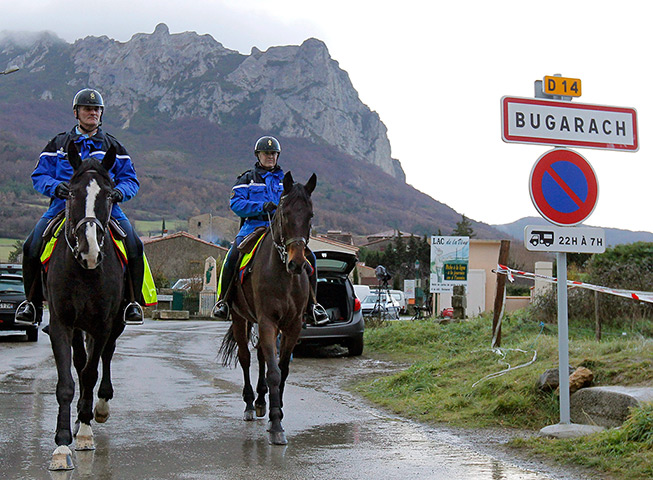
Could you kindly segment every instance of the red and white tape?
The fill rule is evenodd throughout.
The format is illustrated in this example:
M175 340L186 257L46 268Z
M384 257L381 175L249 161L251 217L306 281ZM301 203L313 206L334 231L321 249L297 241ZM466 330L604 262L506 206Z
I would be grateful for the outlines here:
M611 288L593 285L577 281L567 280L568 287L577 287L628 298L638 301L653 303L653 292L647 292L618 289ZM512 269L499 263L495 273L500 274L505 274L510 282L514 282L514 277L531 278L538 278L553 283L557 283L556 277L550 277L538 274L527 272Z

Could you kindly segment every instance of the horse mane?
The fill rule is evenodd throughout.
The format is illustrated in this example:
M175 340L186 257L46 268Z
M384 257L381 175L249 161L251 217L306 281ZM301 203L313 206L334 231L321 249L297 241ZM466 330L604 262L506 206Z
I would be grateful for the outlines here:
M113 181L109 173L104 167L101 162L96 159L92 158L86 158L81 164L77 170L73 174L70 181L73 182L86 173L90 171L95 171L102 177L111 185L113 186Z

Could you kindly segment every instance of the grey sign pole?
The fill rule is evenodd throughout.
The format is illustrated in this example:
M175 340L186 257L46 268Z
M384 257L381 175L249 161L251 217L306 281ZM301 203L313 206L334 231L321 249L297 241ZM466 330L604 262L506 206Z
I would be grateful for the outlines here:
M568 315L567 276L567 260L565 251L556 253L557 265L557 292L558 314L558 328L559 360L560 422L562 424L570 424L569 366Z

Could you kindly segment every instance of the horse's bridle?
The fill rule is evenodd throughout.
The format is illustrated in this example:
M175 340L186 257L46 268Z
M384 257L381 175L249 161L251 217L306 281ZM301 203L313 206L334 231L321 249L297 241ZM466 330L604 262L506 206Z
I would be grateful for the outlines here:
M284 241L283 230L281 227L279 230L279 242L277 242L276 235L274 234L273 223L270 213L268 211L267 213L274 246L278 253L283 264L286 264L288 256L288 249L293 243L302 244L305 248L309 241L304 237L294 237ZM283 225L283 213L282 206L285 196L282 196L277 208L277 212L280 218L279 224Z
M70 216L70 201L75 197L71 192L66 199L65 206L65 228L64 235L67 244L76 259L78 257L79 251L78 233L81 228L89 223L97 225L100 231L99 246L101 249L104 243L105 235L110 216L108 216L105 225L96 217L85 217L78 221L73 229ZM107 201L109 211L110 211L112 202L110 196ZM74 239L74 247L71 243L70 237L71 233Z

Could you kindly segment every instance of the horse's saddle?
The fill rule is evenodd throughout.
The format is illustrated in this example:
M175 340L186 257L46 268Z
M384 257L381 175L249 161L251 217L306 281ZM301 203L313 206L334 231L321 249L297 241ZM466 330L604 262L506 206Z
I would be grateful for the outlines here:
M40 253L41 263L45 265L47 264L54 248L54 246L62 228L65 220L65 211L62 211L49 221L42 236L42 244ZM126 264L127 258L123 240L127 237L126 233L113 217L109 220L109 227L116 247L121 254L122 261Z
M58 235L59 228L65 218L65 211L63 210L49 221L42 235L43 243L45 246L54 236ZM124 240L127 235L125 231L112 216L109 221L109 225L111 232L116 239Z
M266 227L257 227L254 232L248 235L237 247L240 253L239 263L239 280L242 282L245 276L251 269L250 263L255 254L257 249L268 230Z
M241 255L246 255L252 252L258 241L262 236L269 228L261 226L258 227L241 241L237 248Z

